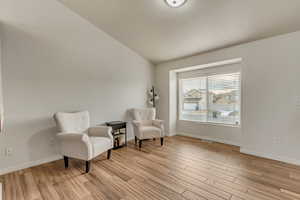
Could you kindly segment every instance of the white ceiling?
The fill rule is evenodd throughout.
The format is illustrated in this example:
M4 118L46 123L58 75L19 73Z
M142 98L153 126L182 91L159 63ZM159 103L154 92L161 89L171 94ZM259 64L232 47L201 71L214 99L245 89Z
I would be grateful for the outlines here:
M67 6L124 44L152 62L156 63L187 56L233 45L256 40L272 36L295 31L300 30L300 0L189 0L182 8L171 8L166 5L163 0L60 0Z

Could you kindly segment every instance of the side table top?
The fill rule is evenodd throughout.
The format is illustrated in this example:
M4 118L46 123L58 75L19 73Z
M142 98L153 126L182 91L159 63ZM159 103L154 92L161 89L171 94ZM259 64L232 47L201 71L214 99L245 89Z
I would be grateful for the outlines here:
M104 123L108 126L117 126L126 124L126 122L122 121L113 121L109 122Z

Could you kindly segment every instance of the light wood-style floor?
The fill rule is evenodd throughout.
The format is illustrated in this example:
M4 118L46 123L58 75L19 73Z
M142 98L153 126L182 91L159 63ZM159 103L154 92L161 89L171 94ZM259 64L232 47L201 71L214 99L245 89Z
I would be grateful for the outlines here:
M93 161L92 170L89 174L84 174L84 162L71 160L70 168L66 170L62 160L36 167L5 175L5 192L6 200L56 200L60 199L69 200L94 200L98 199L149 200L159 199L166 200L204 200L208 199L215 200L293 200L300 199L300 167L247 155L240 154L237 147L214 143L210 144L204 143L199 140L185 137L175 136L166 139L165 146L161 147L158 140L145 142L141 152L131 142L129 147L113 151L111 160L106 160L105 154Z

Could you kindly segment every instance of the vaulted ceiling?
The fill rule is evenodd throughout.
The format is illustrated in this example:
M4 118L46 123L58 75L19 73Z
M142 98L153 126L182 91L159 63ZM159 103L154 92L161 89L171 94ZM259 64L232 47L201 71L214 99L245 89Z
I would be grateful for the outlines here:
M171 8L167 6L163 0L59 0L67 6L113 37L155 64L156 63L200 53L264 38L295 31L300 30L300 0L189 0L182 8Z

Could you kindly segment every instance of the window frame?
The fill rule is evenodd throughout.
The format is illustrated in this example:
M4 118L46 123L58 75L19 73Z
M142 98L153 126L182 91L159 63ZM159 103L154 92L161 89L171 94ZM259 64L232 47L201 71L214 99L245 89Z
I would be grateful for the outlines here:
M177 109L178 109L177 116L177 120L181 121L192 122L201 124L205 125L222 126L227 127L240 128L242 124L242 73L241 69L236 71L231 72L225 73L227 72L208 74L210 73L204 73L198 76L189 78L177 78L177 86L178 84L177 91L177 100L178 104ZM196 120L192 120L182 119L182 115L183 95L183 81L185 80L189 80L198 79L202 77L206 78L206 96L207 112L209 108L209 97L208 93L209 93L208 81L208 77L216 75L218 75L235 74L233 73L239 73L239 95L240 99L239 106L240 113L239 118L239 124L230 124L219 122L209 122L208 119L208 111L206 115L206 120L205 122Z

